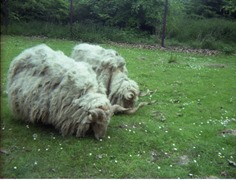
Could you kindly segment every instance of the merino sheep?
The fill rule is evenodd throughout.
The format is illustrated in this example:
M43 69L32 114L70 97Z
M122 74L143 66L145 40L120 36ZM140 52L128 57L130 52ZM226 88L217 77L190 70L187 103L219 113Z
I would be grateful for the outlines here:
M64 135L69 135L74 134L78 137L84 137L88 132L93 132L97 139L104 137L111 117L113 113L112 107L102 88L97 81L95 72L92 70L91 66L83 62L76 62L59 51L55 51L43 44L25 50L13 60L8 71L8 82L7 87L9 99L9 104L12 111L15 116L24 121L33 123L40 122L53 125L57 129Z
M135 108L135 104L137 101L140 94L139 87L137 83L129 78L128 77L128 72L126 66L125 60L115 51L111 49L105 49L98 45L93 45L85 43L74 46L71 56L77 62L81 61L86 62L90 64L97 75L98 82L100 82L104 85L108 99L110 100L111 104L115 105L117 104L125 108L124 111L120 110L118 112L123 112L129 114L134 113L138 108L151 103L141 103Z

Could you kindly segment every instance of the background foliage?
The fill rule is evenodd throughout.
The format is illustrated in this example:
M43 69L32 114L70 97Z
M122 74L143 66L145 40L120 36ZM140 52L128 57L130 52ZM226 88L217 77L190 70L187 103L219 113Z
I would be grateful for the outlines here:
M38 1L34 0L3 0L1 3L1 25L5 25L1 29L1 33L15 35L42 36L61 38L94 42L114 41L118 42L139 43L160 43L160 39L162 30L162 22L164 10L164 0L105 0L73 0L73 17L72 15L73 30L71 34L69 22L70 22L70 0L42 0ZM166 39L172 44L177 45L183 43L196 48L221 49L228 45L235 48L236 36L236 0L168 0L168 13Z

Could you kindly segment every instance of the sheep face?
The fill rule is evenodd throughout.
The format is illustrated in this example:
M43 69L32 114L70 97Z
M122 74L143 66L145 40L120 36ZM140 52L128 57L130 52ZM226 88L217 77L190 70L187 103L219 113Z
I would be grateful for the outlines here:
M139 89L137 85L134 81L131 80L123 82L123 85L122 85L124 89L125 90L121 91L122 100L120 105L124 107L125 108L130 108L134 107L135 103L138 99Z
M90 117L92 132L93 130L96 139L99 139L104 137L106 133L109 122L112 115L111 112L111 107L105 106L107 107L100 107L90 111L89 119Z
M111 91L109 95L109 99L112 105L117 104L125 108L130 108L134 107L135 103L138 99L139 93L139 87L136 82L128 78L127 75L119 71L115 73L114 74L111 83Z

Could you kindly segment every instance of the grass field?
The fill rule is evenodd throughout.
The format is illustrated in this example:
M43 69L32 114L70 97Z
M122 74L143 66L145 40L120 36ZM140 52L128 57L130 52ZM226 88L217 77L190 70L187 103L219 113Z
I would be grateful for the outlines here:
M7 104L7 95L5 91L7 70L12 59L25 49L41 43L45 43L55 50L61 50L69 56L72 48L78 42L59 40L13 36L3 36L1 43L2 50L1 55L1 158L2 164L1 177L8 178L208 178L212 177L219 178L236 178L236 168L232 162L236 162L236 136L227 130L236 130L236 57L223 55L211 56L142 49L127 47L114 46L107 44L102 44L103 47L116 49L126 60L130 78L138 82L142 91L158 89L157 93L147 97L142 97L139 101L157 100L156 104L144 107L132 115L119 115L112 117L106 137L101 142L90 137L79 139L73 136L62 137L53 127L36 124L26 124L13 118ZM228 133L222 134L223 131Z

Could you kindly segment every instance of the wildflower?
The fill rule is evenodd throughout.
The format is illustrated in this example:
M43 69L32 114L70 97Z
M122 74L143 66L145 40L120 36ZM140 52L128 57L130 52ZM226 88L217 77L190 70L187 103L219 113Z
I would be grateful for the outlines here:
M110 139L110 136L108 136L108 139Z
M34 165L37 165L39 163L36 161L35 160Z
M33 135L32 135L34 140L36 140L38 136L35 132Z
M116 163L119 161L115 160L115 164Z
M195 161L194 159L194 163L197 163L196 159Z
M15 167L14 165L14 169L17 169L16 165Z
M161 169L161 167L159 166L156 168Z
M89 153L89 156L92 156L92 153Z

